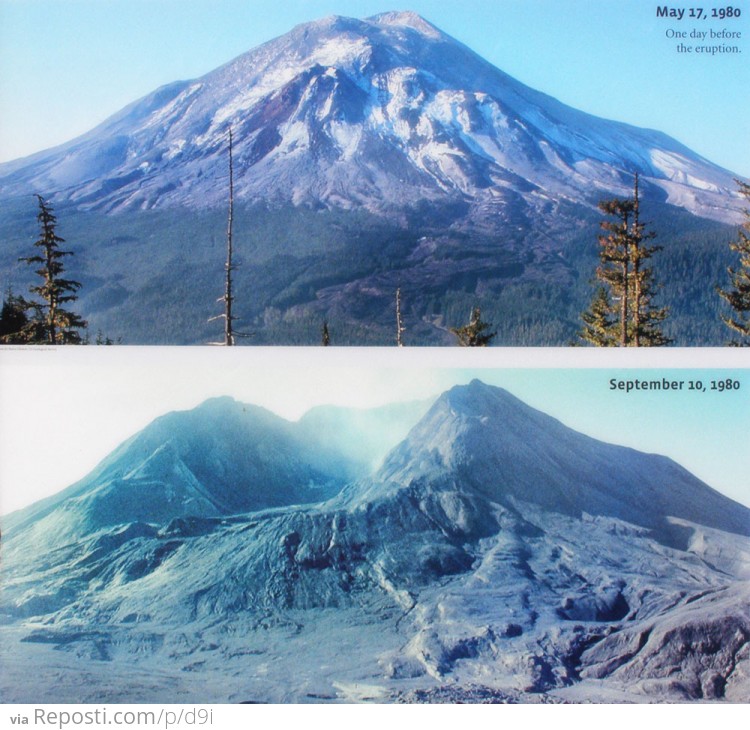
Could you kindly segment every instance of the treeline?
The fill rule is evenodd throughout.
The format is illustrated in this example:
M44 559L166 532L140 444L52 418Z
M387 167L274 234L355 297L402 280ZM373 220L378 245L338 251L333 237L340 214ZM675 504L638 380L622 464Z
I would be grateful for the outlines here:
M672 344L675 340L665 331L671 308L657 304L663 285L659 280L658 254L663 247L650 243L658 236L641 220L639 176L635 173L632 197L605 199L598 206L604 218L599 225L603 232L598 238L598 265L592 282L594 290L590 307L580 314L583 324L571 345L583 344L600 347L652 347ZM747 346L750 342L750 207L745 212L745 220L729 247L738 263L727 268L729 283L727 289L715 284L714 291L729 307L731 314L721 314L721 319L732 331L732 339L726 344L734 346ZM540 331L540 310L548 311L559 295L546 286L526 285L520 306L529 315L525 321L517 316L513 318L513 333L518 340L525 330L529 344ZM473 305L468 325L449 329L461 346L488 346L498 334L498 327L482 320L480 307ZM668 280L673 290L680 291L684 280L680 266L699 272L704 282L715 273L706 252L691 248L684 262L672 262ZM401 289L396 293L396 345L403 346L407 329L402 318ZM738 180L740 194L750 203L750 185ZM332 343L328 320L323 325L323 345ZM559 333L549 321L551 337Z
M600 224L604 232L599 238L599 266L596 271L596 288L590 308L581 314L584 325L577 337L586 344L600 347L661 346L672 343L673 339L665 334L663 326L669 315L669 308L654 304L661 286L657 277L657 268L651 259L663 248L649 243L658 235L647 229L640 216L639 181L637 173L634 178L634 189L632 198L603 200L598 207L606 217ZM746 345L750 343L750 242L747 234L750 229L750 210L745 210L746 219L738 233L738 240L730 243L730 250L739 255L739 266L727 268L731 287L725 289L717 285L716 292L731 307L732 315L721 315L724 322L735 333L730 345ZM737 180L742 195L750 202L750 186ZM687 264L694 268L701 266L701 262L692 260Z
M731 344L736 345L747 345L750 338L750 207L744 210L746 219L738 233L737 240L730 244L731 250L737 255L738 265L729 268L730 287L726 289L717 287L718 294L728 303L732 313L728 316L722 316L723 321L736 335ZM750 205L750 185L738 181L741 193Z
M409 279L399 287L401 255L413 251L417 233L394 232L392 241L378 252L376 241L384 235L370 222L359 228L358 246L350 246L342 227L331 229L310 213L288 221L297 228L303 220L322 255L298 260L286 249L273 252L256 245L237 284L232 280L239 265L233 258L233 225L239 224L241 237L273 229L268 213L255 228L247 210L234 217L231 178L223 294L206 261L219 259L221 244L213 238L201 251L205 260L193 267L188 259L174 260L134 295L126 310L133 314L143 301L154 315L148 334L162 333L165 341L179 332L196 332L194 340L213 340L204 312L218 296L225 333L219 344L233 344L239 336L253 335L253 344L387 344L409 346L434 341L435 333L462 346L562 344L601 346L660 346L670 344L717 344L723 327L732 345L748 345L750 301L750 213L727 248L719 245L722 227L700 220L685 226L688 215L673 211L659 216L661 231L654 231L642 219L638 181L634 178L632 197L603 199L599 206L601 230L597 237L592 219L572 236L558 258L552 249L540 276L520 277L525 265L535 266L531 252L516 243L514 250L529 253L528 261L498 247L504 268L489 286L478 284L487 271L474 275L475 282L454 280L439 288ZM37 195L39 233L33 253L19 260L34 267L36 279L23 296L7 288L0 316L0 342L11 344L113 344L100 331L93 338L84 319L74 311L82 285L65 274L64 263L72 254L57 233L57 221L49 203ZM380 292L363 298L354 293L317 307L304 303L315 302L318 290L368 275L375 252L381 259L383 277ZM485 244L467 240L468 250L457 239L439 256L468 255ZM330 261L322 254L323 227L334 237L335 250ZM107 288L89 293L87 303L100 302ZM750 187L740 181L740 192L750 206ZM252 332L243 332L239 312ZM117 320L110 317L104 328L115 327Z

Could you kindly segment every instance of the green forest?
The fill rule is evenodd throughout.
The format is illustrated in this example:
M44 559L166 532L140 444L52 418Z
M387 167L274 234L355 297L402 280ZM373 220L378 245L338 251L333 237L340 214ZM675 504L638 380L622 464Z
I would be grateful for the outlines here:
M388 220L360 211L237 205L234 214L233 310L238 329L250 335L241 344L320 345L323 322L330 345L396 345L396 291L400 291L400 319L403 345L461 345L456 331L470 324L476 307L494 336L486 344L494 346L559 346L588 344L580 337L585 314L600 284L602 224L613 219L597 209L562 210L553 231L529 221L511 234L454 229L429 211L413 218ZM72 283L61 308L88 325L66 329L80 334L80 341L134 344L208 344L220 338L221 324L209 321L219 310L225 275L226 211L151 210L109 215L47 204L60 240L60 279ZM659 324L665 344L688 346L744 344L748 335L727 323L747 323L747 222L740 228L698 218L671 206L650 201L641 204L640 221L655 249L647 264L654 274L650 302L667 313ZM41 319L40 309L50 309L40 288L45 284L28 260L38 254L36 243L45 236L37 197L3 203L0 207L0 235L4 243L0 257L5 310L4 341L22 341L11 336L20 300L27 320ZM35 341L49 340L49 332Z

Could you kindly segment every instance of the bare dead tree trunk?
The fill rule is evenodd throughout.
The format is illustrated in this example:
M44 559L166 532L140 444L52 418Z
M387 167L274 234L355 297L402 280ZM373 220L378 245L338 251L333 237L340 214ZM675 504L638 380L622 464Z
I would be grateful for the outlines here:
M628 242L629 226L627 212L623 222L623 228L624 232L623 239L624 251L622 265L622 289L621 312L621 346L625 348L628 344L628 319L629 297L629 258L630 254Z
M232 131L230 127L229 134L229 205L227 231L227 258L225 266L226 271L225 290L224 300L225 304L225 338L224 345L231 346L235 344L234 340L232 306L233 302L232 283L232 278L233 264L232 260L233 250L233 242L232 238L233 232L233 142Z
M396 297L396 314L397 336L397 347L403 347L403 342L402 335L405 329L402 325L401 312L401 301L400 288L397 288Z
M250 334L237 332L234 328L234 322L236 318L233 313L233 304L234 300L232 274L237 267L233 260L233 218L234 196L233 167L233 135L230 127L228 139L229 145L229 206L227 224L227 250L225 266L225 289L224 294L216 300L225 304L223 313L209 319L209 322L224 318L224 337L222 342L216 342L210 344L229 346L236 345L236 337L250 337Z
M633 279L634 283L633 302L634 346L639 348L640 344L641 318L641 283L639 274L640 266L640 253L639 249L640 239L639 206L639 183L638 174L636 171L634 186L634 217L632 229L633 230L632 243L634 247L633 256Z

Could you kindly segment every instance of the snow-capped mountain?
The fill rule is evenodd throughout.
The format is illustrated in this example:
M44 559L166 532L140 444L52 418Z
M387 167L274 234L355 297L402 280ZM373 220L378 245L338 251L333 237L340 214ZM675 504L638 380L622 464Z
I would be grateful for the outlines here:
M238 200L363 209L378 213L413 208L416 204L462 202L472 217L511 221L527 210L547 210L566 200L593 207L604 194L629 195L634 171L641 173L644 194L708 218L734 222L740 208L732 175L663 134L593 117L522 85L416 14L393 12L362 20L334 16L301 25L198 79L170 84L134 103L87 134L60 147L0 166L0 197L40 191L83 207L111 211L181 206L200 207L225 205L227 199L228 131L234 131L235 191Z
M33 690L37 701L249 701L403 701L741 699L748 697L750 621L750 510L716 493L668 459L606 444L576 433L500 389L476 381L443 394L373 474L350 483L327 501L217 516L129 517L96 531L72 530L55 543L33 533L34 523L78 508L66 493L4 529L3 662L11 670L0 674L3 697L24 702ZM233 460L242 458L228 429L219 436L231 446L224 453L193 454L212 473L234 472ZM190 423L184 419L157 422L161 436L176 428L176 441L188 443ZM172 489L172 480L153 478L152 494ZM258 482L237 482L238 494L261 488ZM89 483L110 478L106 461ZM59 649L52 663L46 658L49 645ZM38 680L33 686L23 679L33 672Z
M16 291L24 291L34 280L33 270L20 262L35 234L35 192L53 200L61 233L77 256L68 259L72 278L82 283L77 308L91 328L128 344L205 344L217 338L216 299L223 290L229 164L228 135L233 130L236 313L240 330L253 336L249 344L319 344L322 321L330 323L333 345L392 345L395 291L402 289L406 344L455 344L451 329L463 325L475 305L499 328L495 345L565 345L576 339L581 314L590 304L602 198L632 196L634 173L639 172L643 219L658 237L660 304L671 308L664 332L679 345L720 345L726 340L715 287L731 259L726 244L743 208L733 176L661 133L593 117L523 85L414 13L388 13L363 20L333 17L301 25L196 80L173 83L132 104L85 135L59 147L0 166L0 277Z

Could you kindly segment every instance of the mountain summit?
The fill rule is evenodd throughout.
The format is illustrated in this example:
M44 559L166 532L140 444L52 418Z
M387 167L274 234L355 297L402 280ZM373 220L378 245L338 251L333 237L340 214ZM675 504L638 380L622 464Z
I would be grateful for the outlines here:
M659 237L659 303L670 310L664 333L679 345L718 345L727 337L717 312L716 275L730 265L726 243L743 212L734 177L662 133L594 117L523 85L415 13L386 13L362 20L333 16L298 26L197 79L172 83L133 103L86 134L59 147L0 165L0 274L20 292L33 281L33 271L19 264L35 234L34 192L50 198L60 215L61 234L75 244L70 273L82 284L78 306L91 329L131 344L203 344L217 340L216 297L224 288L226 214L229 192L229 134L232 130L236 314L241 331L254 333L253 345L319 344L321 322L329 322L333 345L392 345L394 295L400 288L407 344L454 344L453 332L477 305L497 329L497 345L563 345L577 336L581 314L589 305L603 199L632 197L635 172L639 174L642 218Z
M750 535L750 512L712 489L669 458L603 442L574 431L552 417L529 406L506 391L475 380L465 386L457 386L442 395L404 441L393 450L375 477L377 481L399 485L443 483L448 472L455 483L462 485L462 491L508 507L528 502L550 511L580 517L586 514L615 518L652 529L657 536L670 541L669 518L679 518L729 532Z
M444 392L374 473L343 485L340 473L349 460L321 447L346 443L336 427L359 439L343 412L314 414L312 424L328 424L326 437L301 421L295 429L264 411L224 399L211 401L190 412L165 416L127 442L76 488L4 520L0 644L11 671L0 672L0 689L7 700L86 701L312 701L630 700L741 699L747 698L750 636L750 510L718 494L669 459L599 442L572 430L500 389L476 381ZM390 427L379 412L359 433ZM323 478L329 480L315 504L309 497ZM32 668L41 681L34 688L25 680Z
M511 221L524 211L540 210L567 200L593 206L603 195L630 193L634 171L641 174L644 194L716 220L732 220L738 208L732 176L663 134L593 117L521 84L413 12L390 12L362 20L334 16L295 27L290 33L266 43L198 79L170 84L134 103L87 134L60 147L0 166L0 194L4 197L43 190L80 207L110 211L226 204L227 131L233 129L235 142L235 193L238 200L340 208L362 208L377 213L411 208L420 203L462 203L473 216Z

